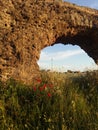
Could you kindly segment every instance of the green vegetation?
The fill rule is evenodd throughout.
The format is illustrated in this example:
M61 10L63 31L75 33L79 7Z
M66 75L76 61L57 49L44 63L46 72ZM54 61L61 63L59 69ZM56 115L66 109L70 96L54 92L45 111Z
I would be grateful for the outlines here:
M11 79L6 82L7 83L0 82L0 130L98 130L98 72L90 72L83 74L82 73L78 74L74 74L56 73L42 71L42 78L40 79L35 79L35 82L31 84L33 85L28 86L15 81L15 80Z

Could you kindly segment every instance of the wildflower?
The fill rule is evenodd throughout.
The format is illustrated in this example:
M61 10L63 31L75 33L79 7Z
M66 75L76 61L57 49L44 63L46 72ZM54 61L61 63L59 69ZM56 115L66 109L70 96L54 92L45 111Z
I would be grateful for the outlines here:
M36 87L33 87L33 90L36 91Z
M40 87L39 90L42 91L43 91L43 87Z
M43 88L44 90L47 86L45 83L43 86Z
M41 83L41 79L37 79L35 80L39 83Z
M50 97L51 97L51 93L47 93L47 96Z
M47 85L45 83L43 86L39 88L41 92L42 91L45 90L45 89Z

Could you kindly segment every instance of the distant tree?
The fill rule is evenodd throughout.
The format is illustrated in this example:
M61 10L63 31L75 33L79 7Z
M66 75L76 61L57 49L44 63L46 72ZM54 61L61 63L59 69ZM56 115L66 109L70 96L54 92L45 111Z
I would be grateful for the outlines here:
M72 73L72 71L71 70L67 70L68 73Z

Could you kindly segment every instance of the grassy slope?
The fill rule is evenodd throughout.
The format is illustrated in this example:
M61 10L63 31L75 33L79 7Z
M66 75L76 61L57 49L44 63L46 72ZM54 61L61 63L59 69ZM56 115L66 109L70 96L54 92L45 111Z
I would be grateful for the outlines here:
M33 82L31 86L24 85L15 81L11 79L5 83L0 82L0 130L98 130L98 72L95 72L83 74L71 74L44 72L43 70L42 74L42 78L40 79L36 79L36 84L34 83Z

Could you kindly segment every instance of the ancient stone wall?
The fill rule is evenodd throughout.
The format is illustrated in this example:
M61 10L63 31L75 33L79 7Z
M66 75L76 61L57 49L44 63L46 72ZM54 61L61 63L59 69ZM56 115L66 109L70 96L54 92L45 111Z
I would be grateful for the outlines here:
M73 45L77 45L81 47L89 56L93 58L96 63L98 63L98 10L96 10L84 7L77 6L73 4L66 2L60 2L57 0L0 0L0 79L2 80L6 80L11 77L16 78L14 79L20 80L26 83L31 83L33 79L34 78L39 76L39 68L37 64L37 61L39 58L41 50L47 46L51 46L51 45L59 43L59 42L65 44L65 45L69 43Z

